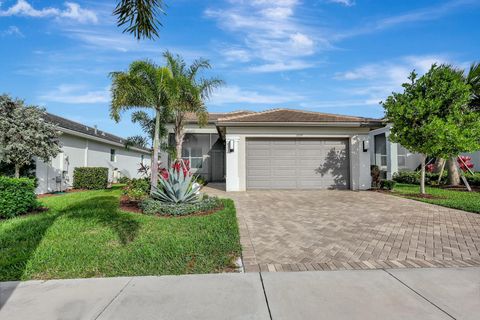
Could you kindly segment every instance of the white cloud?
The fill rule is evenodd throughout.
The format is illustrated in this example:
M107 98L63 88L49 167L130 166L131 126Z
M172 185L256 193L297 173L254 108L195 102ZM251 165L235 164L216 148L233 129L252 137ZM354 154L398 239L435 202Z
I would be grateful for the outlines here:
M82 23L96 23L98 20L96 13L90 10L81 8L79 4L71 2L65 2L65 9L63 10L51 7L40 9L35 9L30 3L25 0L18 0L16 4L5 10L0 10L0 16L22 16L40 18L48 17L68 19Z
M312 64L307 62L301 61L290 61L288 62L279 62L263 64L249 67L247 70L252 72L259 73L266 73L286 71L300 70L309 68L314 66Z
M299 69L300 64L303 68L311 67L314 63L308 63L307 58L313 55L318 49L329 45L327 41L319 36L319 32L314 33L306 24L307 22L295 15L299 2L295 0L230 0L230 7L223 9L209 9L205 11L206 17L216 20L222 29L232 34L236 39L236 43L232 45L236 50L221 50L227 61L233 61L232 56L241 55L242 61L255 61L264 68L253 67L247 70L258 72L273 72ZM292 64L298 67L292 68ZM292 59L296 62L291 63Z
M343 5L349 7L355 5L355 1L353 0L328 0L328 2L333 3L335 3Z
M408 81L408 77L413 69L420 75L428 71L434 63L440 64L452 62L448 57L441 55L425 55L423 56L407 56L392 60L368 64L359 67L348 71L336 73L333 79L352 83L344 87L344 91L346 95L355 96L363 96L366 100L377 101L382 101L394 91L400 90L402 84Z
M215 92L209 102L209 104L216 105L232 104L236 103L247 104L254 104L273 105L291 102L297 102L303 98L302 96L295 94L289 94L284 92L280 92L269 90L265 90L269 93L261 93L256 90L245 90L237 86L228 86L221 88Z
M0 31L0 35L1 37L10 36L24 37L24 35L17 26L9 26L7 29L3 30Z
M251 60L251 56L250 54L247 50L239 48L231 47L233 48L228 48L224 50L221 52L224 57L229 61L242 62L247 62Z
M106 89L101 90L87 91L85 86L81 85L70 85L64 84L59 86L53 90L49 91L39 97L41 100L49 102L56 102L70 104L84 104L105 103L109 102L110 98L109 87L104 88Z

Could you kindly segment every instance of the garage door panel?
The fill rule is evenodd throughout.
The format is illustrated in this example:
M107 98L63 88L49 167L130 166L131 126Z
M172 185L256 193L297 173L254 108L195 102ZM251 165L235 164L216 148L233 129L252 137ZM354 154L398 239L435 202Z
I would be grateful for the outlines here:
M246 149L247 185L247 189L326 189L330 188L345 189L349 187L348 139L298 139L247 139Z
M270 157L270 150L268 149L262 149L254 150L256 149L251 149L247 151L247 156L258 158L261 157Z
M290 148L288 149L277 149L271 150L271 156L276 158L279 157L297 157L295 148Z
M271 166L274 167L295 167L296 163L296 159L294 158L290 158L292 159L271 159Z

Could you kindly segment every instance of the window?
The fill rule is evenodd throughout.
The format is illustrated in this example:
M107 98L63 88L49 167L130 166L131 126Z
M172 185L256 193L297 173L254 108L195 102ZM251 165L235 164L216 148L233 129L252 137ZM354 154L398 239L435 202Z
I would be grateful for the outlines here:
M385 134L374 135L375 160L375 164L379 166L382 170L383 169L387 166L387 159L388 161L386 146L386 138Z
M408 152L409 151L399 144L397 144L397 151L398 167L400 168L404 168L406 167L406 163Z
M200 147L186 147L188 148L183 148L182 153L182 159L184 160L188 160L190 161L190 165L192 169L201 169L203 164L203 157L202 148Z
M116 162L116 151L115 149L111 149L110 152L110 161L112 162Z

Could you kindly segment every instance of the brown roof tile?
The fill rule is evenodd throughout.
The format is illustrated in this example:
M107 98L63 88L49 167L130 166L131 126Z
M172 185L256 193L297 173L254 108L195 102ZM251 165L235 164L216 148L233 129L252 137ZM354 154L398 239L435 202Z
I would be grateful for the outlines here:
M255 113L253 111L239 110L240 111L235 111L223 113L209 113L208 116L208 121L209 123L213 123L217 121L218 119L226 117L232 117ZM193 113L187 113L185 117L186 121L186 122L195 123L197 122L197 118L195 114Z
M287 109L272 109L266 111L227 116L218 119L217 121L221 123L279 123L283 122L287 123L330 122L353 122L372 123L381 122L381 119L376 119L352 116L340 115L308 111Z

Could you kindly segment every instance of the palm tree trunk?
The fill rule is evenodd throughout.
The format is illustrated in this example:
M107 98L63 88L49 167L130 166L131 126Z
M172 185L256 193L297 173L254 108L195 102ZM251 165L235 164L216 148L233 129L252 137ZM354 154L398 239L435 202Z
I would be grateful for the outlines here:
M155 130L154 136L153 151L153 156L151 172L151 194L154 190L154 188L156 188L158 184L158 163L159 147L160 143L159 139L160 123L160 119L161 115L159 110L157 109L156 108Z
M20 178L20 170L21 166L19 164L15 164L15 171L14 175L15 173L15 178Z
M181 115L177 115L175 125L175 130L176 152L175 156L177 162L181 160L182 156L182 152L184 136L182 117Z
M452 157L447 160L448 176L448 184L453 186L457 186L460 185L460 176L457 168L456 161L456 157Z
M423 155L422 153L421 173L420 188L420 192L421 194L425 194L425 180L426 162L426 155Z

